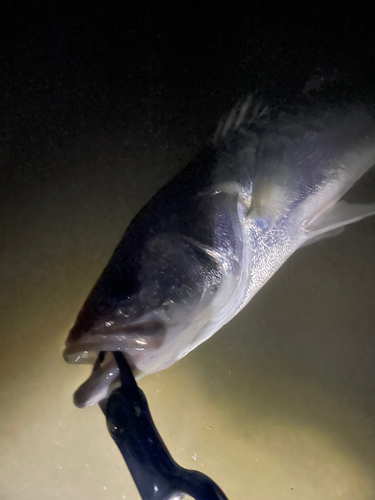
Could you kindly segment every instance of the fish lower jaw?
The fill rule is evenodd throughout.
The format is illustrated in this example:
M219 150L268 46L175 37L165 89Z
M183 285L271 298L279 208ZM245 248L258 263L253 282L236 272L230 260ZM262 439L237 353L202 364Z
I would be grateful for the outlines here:
M120 379L120 373L116 362L110 349L106 352L103 363L97 364L99 352L106 349L102 347L85 345L83 346L71 346L64 349L63 356L64 360L70 364L90 364L96 367L87 379L74 393L73 400L76 407L82 409L92 406L108 398L112 391L121 386ZM128 363L134 375L137 379L141 378L142 374L134 365L134 360L132 356L127 356L126 352L122 351L126 357Z
M111 352L107 352L102 363L97 362L92 372L88 378L75 392L73 398L75 406L82 409L100 402L101 401L108 398L112 391L121 385L120 380L120 372L116 362Z

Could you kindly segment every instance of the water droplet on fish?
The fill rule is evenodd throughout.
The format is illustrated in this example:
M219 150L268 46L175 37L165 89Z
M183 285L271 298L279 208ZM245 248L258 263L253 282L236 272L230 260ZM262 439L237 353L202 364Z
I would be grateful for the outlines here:
M147 341L143 339L136 339L135 342L140 345L147 345Z
M119 316L127 318L129 317L129 314L128 313L123 311L122 309L118 309L116 312L116 315Z

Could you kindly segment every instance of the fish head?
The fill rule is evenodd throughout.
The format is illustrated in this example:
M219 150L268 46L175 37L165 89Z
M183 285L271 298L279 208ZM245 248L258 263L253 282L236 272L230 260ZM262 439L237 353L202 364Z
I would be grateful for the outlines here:
M100 352L122 351L134 373L139 376L159 371L168 367L194 347L202 329L213 316L212 308L223 277L222 265L202 247L179 235L169 234L159 234L150 236L142 246L136 259L129 259L131 271L125 269L124 257L120 252L114 255L81 310L65 344L64 359L70 363L94 363ZM77 392L75 398L77 406L83 407L103 399L116 381L116 364L110 354L103 364Z

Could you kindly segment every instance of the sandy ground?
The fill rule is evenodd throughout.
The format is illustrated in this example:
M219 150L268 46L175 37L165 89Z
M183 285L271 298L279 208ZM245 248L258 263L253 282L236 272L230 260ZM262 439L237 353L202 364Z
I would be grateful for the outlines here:
M375 217L351 227L340 236L298 251L240 314L218 334L167 371L141 380L156 422L173 455L184 466L198 469L215 478L231 500L372 500L375 496L375 337L374 333ZM181 130L190 128L167 120L150 142L144 119L132 126L80 141L68 140L52 153L19 165L2 185L3 213L1 220L0 301L1 307L0 362L0 500L40 500L58 498L73 500L139 500L136 489L116 448L106 430L103 416L97 407L79 411L72 404L72 393L88 374L88 367L65 365L61 357L64 339L81 305L132 217L164 181L193 155L200 140L191 135L186 143ZM374 200L374 174L354 191L355 200Z

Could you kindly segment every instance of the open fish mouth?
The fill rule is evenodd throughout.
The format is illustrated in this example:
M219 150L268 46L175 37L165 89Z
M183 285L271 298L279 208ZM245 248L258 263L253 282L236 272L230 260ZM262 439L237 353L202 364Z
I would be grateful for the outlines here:
M67 340L63 355L63 359L70 364L77 364L92 365L93 369L91 374L88 378L76 391L74 395L74 404L79 408L85 408L93 405L108 397L112 391L120 384L119 370L116 362L112 354L113 351L122 351L135 377L142 372L135 366L144 356L151 355L163 345L165 332L165 323L154 321L146 321L126 327L122 325L111 325L100 331L100 335L93 335L89 332L83 333L79 339L73 335Z
M120 347L114 348L110 346L108 351L99 350L97 342L91 344L74 345L66 347L63 353L63 359L70 364L84 364L93 366L92 372L85 382L81 384L74 394L73 399L75 406L82 409L95 404L109 397L112 391L120 386L120 372L111 350L120 350ZM124 352L128 362L135 376L140 372L134 367L132 356L126 356L126 352ZM142 343L143 339L138 339Z
M92 372L88 378L74 393L73 400L76 407L81 408L85 408L93 405L107 398L114 389L120 386L120 373L116 362L111 352L98 352L87 350L71 349L64 350L63 356L66 361L71 364L92 364L93 368Z
M73 400L76 407L82 409L96 404L108 398L113 390L121 386L120 373L116 360L111 352L100 351L99 354L92 351L85 351L85 357L81 358L81 364L90 364L94 359L92 372L88 378L74 393ZM135 377L140 376L140 371L128 363ZM67 354L65 349L64 354L65 359L68 358L68 363L71 363L70 358L73 354Z

